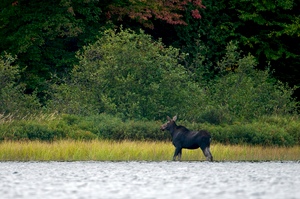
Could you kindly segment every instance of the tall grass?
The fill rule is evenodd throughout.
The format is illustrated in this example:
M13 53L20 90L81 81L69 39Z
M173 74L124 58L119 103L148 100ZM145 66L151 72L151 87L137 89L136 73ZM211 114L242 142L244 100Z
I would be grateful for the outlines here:
M61 141L56 141L51 143L47 142L33 141L19 142L5 141L0 143L0 161L87 161L91 160L96 161L166 161L171 160L174 150L174 146L169 142L159 142L149 141L145 142L141 141L124 141L120 142L112 141L101 141L97 140L87 141L63 140ZM211 150L215 161L291 161L300 160L300 146L296 146L288 148L284 147L266 147L239 145L235 146L231 145L213 144ZM200 150L183 150L182 161L201 161L205 160L204 156Z

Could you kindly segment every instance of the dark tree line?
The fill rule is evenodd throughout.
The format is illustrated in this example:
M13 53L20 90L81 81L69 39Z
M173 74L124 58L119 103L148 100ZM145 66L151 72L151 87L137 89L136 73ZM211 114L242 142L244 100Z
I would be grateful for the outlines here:
M80 67L80 58L74 55L79 51L84 51L83 47L95 42L104 35L104 31L111 28L120 30L120 26L138 31L143 28L146 33L151 35L156 39L161 38L163 43L168 46L172 46L180 50L186 56L179 61L189 73L189 77L199 83L217 80L222 74L219 64L226 55L226 47L231 40L237 42L238 49L246 56L250 53L254 56L258 64L253 64L257 68L264 70L269 67L270 71L275 70L272 74L276 79L287 83L291 86L300 86L299 66L300 62L300 3L293 0L284 1L234 0L227 1L221 0L216 1L184 0L167 1L159 0L148 1L110 0L103 1L95 0L63 0L45 1L23 0L2 0L0 4L0 54L6 57L8 53L14 57L10 64L19 66L18 78L13 78L14 85L18 85L18 90L31 95L36 94L41 104L45 106L51 100L54 86L63 84L71 78L74 66ZM225 71L234 71L238 64L225 67ZM300 96L298 88L294 96ZM8 85L3 83L2 88ZM2 65L8 66L7 62Z

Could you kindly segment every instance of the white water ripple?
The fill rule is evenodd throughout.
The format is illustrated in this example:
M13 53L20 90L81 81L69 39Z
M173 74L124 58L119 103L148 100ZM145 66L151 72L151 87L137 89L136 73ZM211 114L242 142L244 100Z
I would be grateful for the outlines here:
M208 199L221 198L226 199L243 198L260 199L258 198L277 199L295 199L300 198L300 164L297 162L258 162L254 163L248 162L0 162L0 198L7 199L46 199L50 198L67 199L84 199L88 198L105 199L111 198L122 199L138 198L189 199L210 198Z

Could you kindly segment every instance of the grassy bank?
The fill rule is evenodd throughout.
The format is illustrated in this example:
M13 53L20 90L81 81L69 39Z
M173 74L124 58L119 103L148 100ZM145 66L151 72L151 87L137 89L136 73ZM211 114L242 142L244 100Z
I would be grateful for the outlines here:
M33 141L19 142L5 141L0 143L0 161L86 161L90 160L99 161L167 161L172 159L174 148L170 142L155 142L149 141L145 142L139 141L124 141L120 142L110 141L98 141L100 140L86 141L63 140L61 141L56 141L51 143L47 142ZM256 146L232 145L212 144L211 149L215 161L291 161L300 160L300 146L288 147L264 147ZM200 150L183 150L183 155L182 160L201 160L199 161L206 160Z

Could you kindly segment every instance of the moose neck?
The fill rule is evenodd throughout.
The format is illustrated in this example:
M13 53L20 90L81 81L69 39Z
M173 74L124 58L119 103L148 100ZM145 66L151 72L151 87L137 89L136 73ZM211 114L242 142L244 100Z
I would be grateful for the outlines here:
M169 130L171 135L173 136L174 133L177 126L175 122L172 122L174 123L170 126Z

